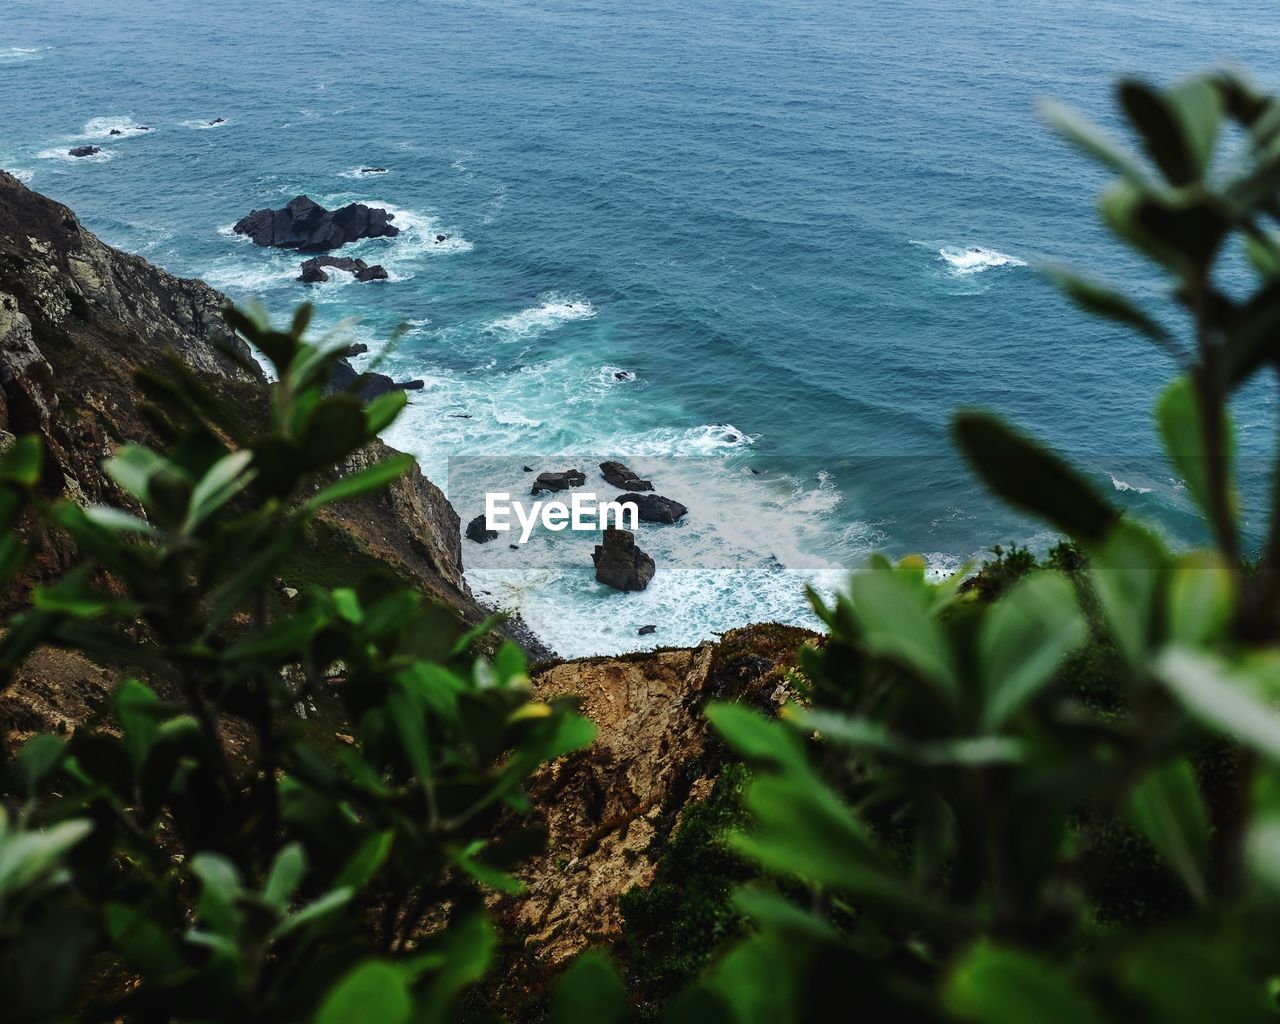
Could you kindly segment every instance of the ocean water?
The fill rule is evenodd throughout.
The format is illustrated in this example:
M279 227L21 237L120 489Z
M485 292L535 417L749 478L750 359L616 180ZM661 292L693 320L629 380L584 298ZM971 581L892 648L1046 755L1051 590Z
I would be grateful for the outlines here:
M997 507L949 453L948 418L957 406L993 407L1071 455L1117 503L1154 518L1175 541L1194 540L1197 528L1183 489L1160 459L1149 407L1172 366L1142 340L1075 312L1037 272L1046 260L1086 266L1155 302L1160 281L1100 230L1093 206L1106 177L1054 138L1035 114L1038 100L1062 97L1113 128L1112 79L1137 72L1161 81L1235 62L1266 86L1280 87L1280 11L1271 3L1116 3L797 0L782 2L391 0L318 9L312 4L142 0L113 6L79 0L4 0L0 18L0 165L65 203L105 240L279 313L310 297L324 326L358 318L347 330L387 372L428 382L387 439L416 454L469 520L487 488L525 489L524 463L549 470L622 456L692 510L677 527L643 526L639 542L658 559L658 575L644 594L616 594L593 581L589 537L539 535L522 550L463 542L470 585L487 600L517 609L552 646L569 655L696 641L737 624L766 619L811 622L801 585L834 586L871 551L922 552L935 572L950 572L997 542L1048 543L1044 530ZM343 250L389 268L386 283L297 284L298 255L257 248L229 231L239 216L304 193L329 206L357 200L393 209L403 234ZM1236 410L1245 454L1260 458L1272 444L1275 392L1261 386ZM87 141L105 152L85 161L64 154Z

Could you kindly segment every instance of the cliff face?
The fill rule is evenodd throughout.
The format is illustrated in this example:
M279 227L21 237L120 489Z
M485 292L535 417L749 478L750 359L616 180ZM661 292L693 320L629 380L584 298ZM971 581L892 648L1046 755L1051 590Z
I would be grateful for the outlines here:
M139 258L110 247L84 228L69 209L32 191L11 176L0 171L0 445L19 434L36 433L43 438L48 456L43 489L49 498L65 496L82 503L129 504L99 466L123 442L158 442L139 410L143 400L132 378L138 369L156 365L166 352L176 355L246 419L262 418L266 408L265 381L243 342L225 336L220 313L227 297L200 281L177 278ZM467 620L478 621L485 612L472 598L463 579L458 517L441 491L415 470L384 493L326 512L325 523L335 544L392 567L414 585L457 608ZM58 574L74 562L75 553L51 536L25 584ZM391 450L378 442L349 460L352 471L385 455ZM0 611L21 602L22 585L0 598ZM228 345L239 356L235 360L225 355Z

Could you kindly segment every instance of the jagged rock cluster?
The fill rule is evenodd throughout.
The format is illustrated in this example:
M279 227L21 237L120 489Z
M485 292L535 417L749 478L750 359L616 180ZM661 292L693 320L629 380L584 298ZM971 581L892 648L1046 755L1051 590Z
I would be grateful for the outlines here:
M317 251L330 251L348 243L367 238L393 237L399 234L399 228L391 223L395 216L385 210L354 202L335 211L329 211L304 195L299 195L279 210L263 209L253 211L234 225L234 233L246 235L258 246Z
M315 257L304 262L301 266L301 273L298 280L307 283L321 283L330 280L326 267L351 273L357 281L386 280L389 274L381 264L369 265L365 260L342 257Z

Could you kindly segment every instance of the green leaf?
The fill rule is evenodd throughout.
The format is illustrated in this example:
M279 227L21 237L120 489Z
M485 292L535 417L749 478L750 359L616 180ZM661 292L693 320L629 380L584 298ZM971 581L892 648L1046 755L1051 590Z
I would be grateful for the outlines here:
M945 1007L956 1017L985 1024L1084 1024L1102 1019L1093 1006L1063 976L1041 960L1016 951L980 944L971 949L954 968L945 984L942 997Z
M1176 562L1169 582L1167 618L1169 639L1174 643L1193 647L1212 644L1222 639L1234 615L1236 592L1232 574L1217 551L1203 550L1182 555Z
M1223 452L1209 452L1205 446L1206 415L1199 393L1189 378L1181 377L1168 386L1157 401L1156 416L1167 454L1174 468L1183 479L1201 511L1209 517L1212 506L1210 460L1216 458L1224 462L1222 471L1229 493L1231 488L1231 452L1229 444L1231 428L1225 417L1220 414L1219 433L1227 447Z
M1090 561L1090 578L1104 614L1103 619L1126 661L1135 671L1143 665L1149 647L1156 640L1157 600L1168 558L1155 538L1137 526L1124 521L1105 544L1096 550Z
M286 909L306 870L306 856L301 844L293 841L277 852L264 886L263 896L266 901L277 908Z
M384 460L358 472L344 477L323 489L307 501L306 508L313 511L332 503L353 498L384 487L417 466L412 455L400 454Z
M191 871L202 883L198 906L198 915L201 921L209 925L216 931L225 935L235 934L240 918L237 902L243 892L238 871L230 860L220 854L201 852L192 857L190 861Z
M351 899L355 891L348 887L340 887L332 890L308 904L282 922L272 933L272 939L279 939L297 930L327 918L343 908Z
M371 437L381 433L385 429L396 419L407 404L407 394L402 390L398 389L376 397L365 406L366 434Z
M1053 678L1066 656L1083 642L1088 630L1079 610L1074 589L1065 577L1055 572L1039 572L1019 582L988 613L981 627L979 649L986 689L983 722L988 729L997 729L1028 700Z
M946 696L954 698L959 690L952 653L943 627L931 610L932 600L926 584L899 570L872 569L854 575L850 589L854 614L862 628L865 645L875 653L893 659L913 670Z
M121 488L140 501L145 502L147 498L150 479L162 463L160 457L150 450L138 445L126 445L121 447L113 458L106 460L103 464L103 469Z
M1280 760L1280 715L1255 691L1255 683L1245 672L1230 667L1212 656L1174 647L1162 654L1155 665L1155 673L1175 695L1192 715L1213 728L1254 748L1273 760ZM1268 671L1274 673L1274 665Z
M392 848L395 832L390 829L372 833L363 839L359 847L335 878L334 884L339 887L362 888L368 884L385 862Z
M704 712L707 718L730 746L740 755L750 761L771 763L781 768L805 769L806 761L804 749L794 733L780 722L767 719L753 710L734 703L718 702L708 706Z
M31 434L20 437L0 453L0 482L12 484L29 489L39 484L43 449L38 435Z
M1077 276L1061 268L1046 268L1046 274L1074 303L1090 313L1116 322L1135 330L1179 358L1180 354L1173 344L1167 331L1143 312L1129 300L1110 288Z
M1149 155L1171 184L1181 187L1193 184L1204 176L1215 145L1221 114L1219 94L1208 81L1193 81L1168 93L1162 93L1141 82L1129 80L1121 83L1119 93L1121 103L1140 136Z
M83 510L84 517L93 524L113 533L126 534L140 534L148 536L155 536L159 533L153 525L121 509L108 506L89 506Z
M161 721L165 714L156 695L149 687L135 679L127 679L117 690L114 701L116 718L120 724L124 739L124 744L135 772L139 770L145 762L159 734Z
M1146 176L1138 166L1136 157L1127 152L1101 129L1070 108L1054 101L1046 101L1041 106L1041 113L1061 135L1084 152L1136 184L1141 185L1146 183Z
M1210 848L1208 817L1190 763L1183 759L1171 763L1147 774L1136 787L1130 798L1130 814L1138 827L1179 876L1196 902L1202 905L1208 896L1206 878Z
M1120 962L1118 972L1122 985L1150 1011L1139 1018L1169 1024L1202 1024L1206 1021L1229 1021L1233 1024L1261 1024L1275 1019L1274 1007L1268 1007L1263 985L1242 968L1245 959L1232 956L1227 945L1215 936L1156 932L1145 936Z
M588 952L579 955L554 986L549 1017L550 1024L617 1024L632 1017L626 990L612 964L600 953Z
M953 428L957 444L984 482L1000 497L1016 507L1041 517L1069 536L1083 542L1096 543L1105 537L1118 521L1118 513L1065 462L1003 423L999 418L986 413L968 412L957 415Z
M35 797L60 764L67 745L62 738L52 734L37 734L24 743L16 759L15 774L22 795L29 799Z
M376 960L369 960L351 969L328 991L315 1019L316 1024L355 1024L362 1021L375 1022L379 1024L403 1024L411 1018L412 1002L407 981L404 971L387 962Z
M211 514L223 506L251 482L254 473L248 468L253 458L253 451L241 450L222 457L203 475L193 488L183 528L188 531L193 529Z
M116 902L107 904L104 914L108 933L128 964L153 982L162 982L186 969L187 963L173 937L172 929L154 919L145 909Z

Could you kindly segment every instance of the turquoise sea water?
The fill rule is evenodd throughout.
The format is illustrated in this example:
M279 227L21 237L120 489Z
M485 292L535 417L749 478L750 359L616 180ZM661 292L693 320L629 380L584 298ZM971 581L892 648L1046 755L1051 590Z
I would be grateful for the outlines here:
M680 526L641 532L660 569L646 593L621 596L593 582L586 537L539 537L519 553L502 543L464 548L473 589L522 610L534 629L566 655L638 647L637 625L659 623L653 642L686 643L764 617L807 621L801 579L828 584L874 549L923 552L943 572L999 541L1047 542L1044 532L999 510L948 456L947 417L957 405L993 406L1078 458L1101 488L1183 540L1195 532L1183 491L1159 460L1148 408L1170 365L1139 339L1082 317L1034 269L1048 259L1088 266L1154 299L1158 282L1097 227L1093 199L1106 178L1045 131L1034 111L1039 98L1060 96L1114 127L1109 88L1116 74L1142 72L1162 82L1234 59L1266 86L1280 87L1280 10L1265 1L1228 5L1169 0L1142 12L1125 3L780 2L369 2L323 7L295 2L4 0L0 12L0 164L71 207L106 241L281 313L309 295L326 325L358 316L352 335L375 349L403 321L409 330L385 360L387 372L428 381L388 440L416 453L469 519L485 486L524 487L521 463L559 469L595 457L625 456L693 510ZM388 283L296 284L298 255L258 249L228 230L241 215L304 193L328 206L358 200L395 209L403 235L343 250L388 267ZM1259 388L1238 410L1246 453L1266 451L1275 394ZM91 141L102 155L73 161L65 149ZM472 455L507 456L510 464L458 462Z

